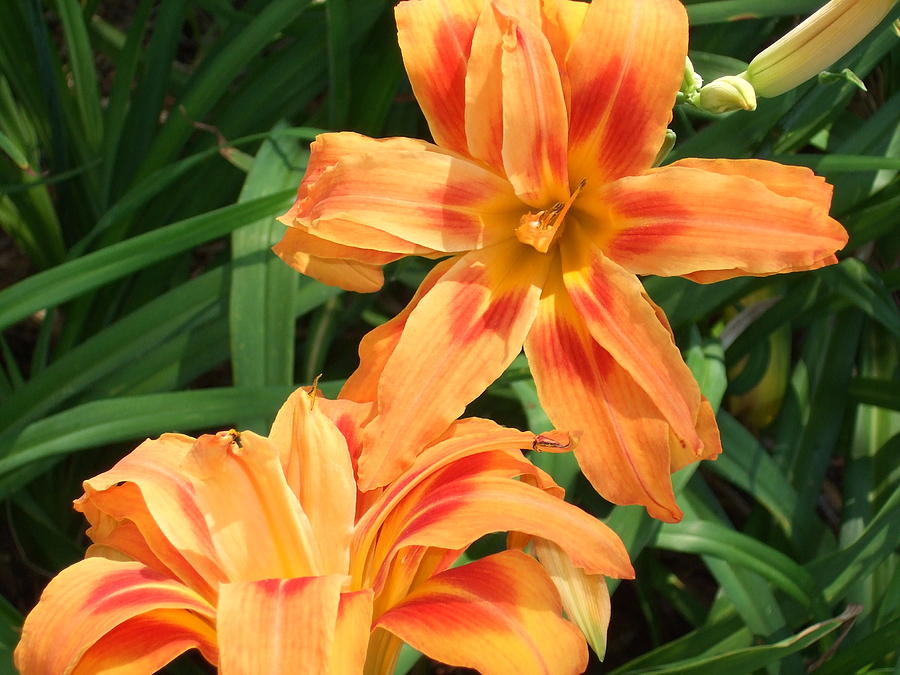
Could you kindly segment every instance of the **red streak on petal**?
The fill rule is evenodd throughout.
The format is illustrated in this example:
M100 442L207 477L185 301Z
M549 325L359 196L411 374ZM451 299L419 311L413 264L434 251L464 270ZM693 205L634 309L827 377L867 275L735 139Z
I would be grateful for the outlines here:
M547 325L537 329L535 338L541 352L548 355L544 360L557 371L561 371L566 377L579 382L584 389L590 390L602 385L606 374L612 366L612 357L589 337L582 335L564 319L556 317L551 331ZM585 340L590 340L590 345L585 344Z
M441 56L433 60L433 71L431 77L440 83L440 89L452 93L447 99L429 107L431 114L440 118L441 127L446 131L462 132L462 138L451 139L452 149L464 150L466 146L463 123L465 108L465 71L474 33L474 24L468 26L461 22L458 26L448 22L440 22L434 35L434 43L430 48L433 54Z
M627 222L626 228L617 233L609 244L610 254L614 257L616 252L638 255L653 251L669 238L681 234L685 229L684 222L690 219L690 214L679 197L670 193L658 191L641 193L636 200L633 196L632 201L617 204L614 208L615 215Z
M569 133L570 144L589 138L596 133L598 123L602 124L604 120L597 120L595 108L602 106L606 103L595 99L610 96L610 84L620 79L624 65L621 57L610 57L607 66L604 70L596 72L594 77L589 84L583 85L572 92L571 110L575 111L584 110L590 114L571 114ZM633 94L629 89L628 81L624 80L615 96L629 96Z
M346 440L355 473L357 461L362 447L362 438L355 419L352 416L344 414L332 420Z
M476 291L467 299L463 295L453 311L454 319L450 325L454 340L463 343L471 343L487 332L506 334L522 306L526 295L525 291L516 289L491 300L490 305L480 312L481 294Z

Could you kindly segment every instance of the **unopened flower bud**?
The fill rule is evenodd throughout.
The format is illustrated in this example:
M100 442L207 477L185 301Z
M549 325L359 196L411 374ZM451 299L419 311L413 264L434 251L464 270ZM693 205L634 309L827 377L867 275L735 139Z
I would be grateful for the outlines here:
M749 81L759 97L774 97L792 89L826 69L847 53L881 22L895 4L897 0L831 0L815 13L753 59L743 77Z
M740 76L724 76L713 81L701 88L692 103L703 110L714 113L724 113L739 110L756 110L756 94L752 85Z

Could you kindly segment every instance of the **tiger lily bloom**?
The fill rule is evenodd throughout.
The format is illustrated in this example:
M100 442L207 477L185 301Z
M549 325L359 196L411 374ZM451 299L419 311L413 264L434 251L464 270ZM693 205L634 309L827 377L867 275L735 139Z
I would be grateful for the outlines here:
M648 297L636 275L679 275L704 284L741 275L762 275L818 268L836 261L834 253L848 241L845 230L828 215L832 188L808 169L755 160L690 159L653 169L682 80L688 37L686 12L678 0L596 0L590 4L565 0L408 0L395 8L406 70L436 143L404 138L373 139L352 133L323 134L313 144L309 165L293 206L280 220L290 227L274 251L299 271L350 290L373 291L382 284L381 265L406 255L451 256L433 269L406 310L362 339L359 367L340 395L358 401L376 401L378 415L366 430L370 450L358 467L365 490L387 483L414 460L417 448L440 433L503 372L524 346L543 407L556 427L584 432L575 452L583 472L602 495L617 503L643 503L653 517L675 522L682 516L673 495L669 472L721 452L714 414L683 361L663 313Z
M562 490L521 455L536 437L477 419L458 421L396 481L382 489L359 493L353 471L360 452L359 425L368 417L371 405L327 400L298 390L281 409L268 439L249 432L225 432L193 438L172 433L144 443L108 471L84 483L85 494L74 504L90 521L88 557L54 577L26 621L14 660L23 675L112 672L151 673L192 647L226 675L391 673L402 641L439 660L489 673L578 673L586 667L587 651L581 631L561 617L561 599L542 565L520 550L509 550L454 569L450 565L471 542L489 532L509 530L565 552L565 564L577 566L577 574L634 576L625 549L614 533L586 513L560 499Z

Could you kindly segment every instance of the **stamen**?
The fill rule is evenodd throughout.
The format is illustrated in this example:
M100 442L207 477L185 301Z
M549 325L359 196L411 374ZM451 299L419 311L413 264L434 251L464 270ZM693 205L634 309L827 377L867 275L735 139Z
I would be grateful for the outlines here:
M557 202L549 208L538 212L528 212L520 220L520 224L515 230L516 235L520 242L530 245L540 252L546 253L558 235L567 213L586 184L586 180L582 179L565 203Z

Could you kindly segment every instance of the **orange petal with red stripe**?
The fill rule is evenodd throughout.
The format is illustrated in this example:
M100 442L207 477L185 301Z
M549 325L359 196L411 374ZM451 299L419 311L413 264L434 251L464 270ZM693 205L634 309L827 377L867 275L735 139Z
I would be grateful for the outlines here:
M682 515L675 502L669 474L670 465L668 444L669 428L654 402L626 371L594 339L572 304L560 278L549 281L542 298L539 314L525 344L526 352L542 405L556 427L581 430L584 434L574 452L585 475L604 497L617 504L644 504L652 517L676 522Z
M480 537L493 532L517 531L554 541L571 557L574 563L590 573L623 578L634 577L627 552L617 535L605 525L582 510L527 483L507 477L484 475L491 470L479 467L480 473L473 471L471 476L462 479L434 481L429 483L427 494L423 494L420 502L400 519L396 513L391 515L394 521L385 524L385 531L396 531L393 546L395 551L409 545L430 546L461 550ZM449 471L457 474L461 467L453 467ZM479 463L477 458L463 464Z
M668 328L657 318L656 307L645 300L643 286L635 276L607 258L580 228L571 226L562 245L563 280L573 305L594 339L646 392L669 424L688 449L699 454L702 445L694 429L700 402L699 387L683 360Z
M425 294L430 291L441 277L456 264L459 258L451 258L437 264L426 276L419 286L414 296L404 309L393 318L370 331L362 339L359 346L360 365L349 377L340 392L340 398L346 398L359 402L374 402L377 398L377 388L379 379L388 360L398 343L411 313Z
M493 3L484 2L475 29L465 79L465 128L469 155L486 163L499 173L503 173L503 82L501 68L503 30L501 26L501 18L494 9Z
M320 136L312 146L312 153L322 152L331 157L329 146L341 135L340 146L348 149L334 164L304 180L293 208L283 217L288 223L308 229L311 234L346 246L396 253L427 254L436 251L450 252L476 249L513 236L507 222L509 214L521 208L508 181L481 166L430 143L408 139L377 140L344 132Z
M322 565L321 572L328 574L346 573L349 566L349 547L354 524L356 505L356 484L347 443L344 436L332 420L322 411L318 395L298 389L291 395L278 412L268 438L280 451L281 464L289 487L296 496L311 525Z
M488 468L495 475L512 476L538 470L522 456L521 449L530 447L534 434L503 427L491 421L474 418L468 418L453 423L440 441L425 449L410 469L402 474L386 488L380 499L359 518L354 535L353 550L358 551L370 551L375 544L377 537L391 546L390 540L406 525L406 514L418 508L419 502L411 494L426 494L430 486L441 481L434 476L450 466L474 468L484 476ZM474 466L459 464L461 460L474 455L490 455L504 453L509 461L504 464L496 460ZM392 534L381 536L385 524L390 518L392 525ZM357 569L357 577L363 572Z
M594 0L591 4L567 57L567 68L571 91L569 134L569 173L574 181L586 178L589 186L639 172L650 167L662 143L676 95L681 85L687 48L688 28L685 10L678 0Z
M828 216L831 188L808 169L755 160L691 160L652 170L643 175L621 179L605 187L605 197L615 234L607 246L607 256L636 274L683 275L703 283L744 275L764 275L817 268L835 262L834 253L846 244L848 234L838 222Z
M569 195L567 159L568 114L559 72L550 44L537 25L518 12L498 10L503 33L501 61L502 88L503 138L502 158L505 171L517 194L523 201L539 209L549 207L555 202L565 202Z
M465 153L467 149L465 129L465 77L475 27L483 2L479 0L419 0L399 3L395 9L399 41L404 63L417 100L425 115L433 137L438 144L456 152Z
M100 510L116 517L134 519L140 528L149 519L167 541L209 582L297 576L313 574L321 565L310 524L286 482L277 449L264 439L248 431L238 437L226 432L194 439L172 434L144 443L105 473L85 482L86 498ZM132 482L139 490L142 502L136 504L134 513L122 511L123 505L117 501L116 490ZM246 541L256 542L252 549L247 547Z
M546 257L512 242L467 254L460 258L419 301L408 317L401 336L381 374L378 386L378 415L366 429L366 449L359 461L359 485L363 490L386 484L407 467L426 444L441 434L464 410L465 406L499 376L519 352L534 316L547 268Z
M223 675L247 675L265 673L291 675L319 675L330 672L329 668L340 599L341 586L344 579L342 575L268 580L223 584L220 589L217 624L219 643L219 672Z
M403 254L362 249L334 243L310 234L302 228L289 227L280 242L273 247L274 253L290 266L301 273L316 279L326 284L357 292L374 292L381 288L384 280L381 266L400 258Z
M101 672L101 667L127 669L131 672L155 672L182 652L192 648L199 648L207 660L216 663L216 644L213 607L194 591L136 562L122 562L99 558L88 558L62 571L46 587L39 602L26 618L14 657L16 666L23 675L86 673Z
M74 502L75 509L84 513L90 524L87 534L93 543L86 552L86 557L98 556L121 560L135 560L166 576L178 579L210 600L215 597L215 587L224 577L206 527L202 522L196 521L190 507L186 509L192 521L184 523L184 529L175 533L174 538L194 539L196 548L180 551L160 528L149 510L139 487L135 483L126 481L109 483L106 488L99 477L85 483L86 494Z
M472 668L488 674L518 673L522 675L573 674L583 672L587 664L587 652L583 638L577 629L562 618L559 596L540 565L528 556L516 551L507 551L436 575L418 587L404 600L379 618L377 625L395 634L415 648L431 657L452 665Z

